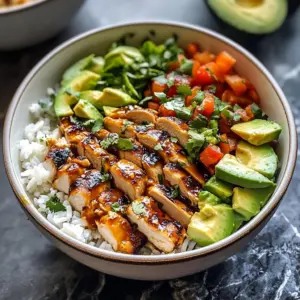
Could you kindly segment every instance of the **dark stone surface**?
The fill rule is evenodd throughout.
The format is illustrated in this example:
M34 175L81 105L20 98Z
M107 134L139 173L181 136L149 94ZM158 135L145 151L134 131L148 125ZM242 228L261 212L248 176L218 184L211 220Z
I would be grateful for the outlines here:
M300 174L299 162L287 194L275 215L262 232L242 251L221 264L199 274L176 280L161 282L140 282L103 275L76 262L57 250L30 223L16 201L6 178L1 154L0 169L0 189L1 193L0 216L0 299L14 299L21 300L38 299L49 300L72 299L76 300L99 299L121 299L130 300L139 299L143 300L150 299L231 299L300 299L300 220L299 216ZM283 88L295 114L297 125L300 125L300 104L298 100L300 79L300 11L294 12L279 31L273 34L259 38L252 38L245 34L238 34L226 28L220 27L208 11L203 0L151 0L89 0L67 29L54 39L43 44L21 51L0 53L0 87L1 95L0 108L1 128L7 106L16 88L29 70L44 55L62 41L76 34L94 27L130 20L154 19L182 21L202 25L222 33L241 43L255 54L273 74Z

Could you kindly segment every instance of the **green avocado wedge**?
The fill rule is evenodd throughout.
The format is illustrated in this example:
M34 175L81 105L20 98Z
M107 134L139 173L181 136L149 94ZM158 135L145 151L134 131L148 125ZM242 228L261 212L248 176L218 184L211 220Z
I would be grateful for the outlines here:
M92 60L92 62L88 69L89 70L98 74L101 74L104 68L105 61L103 57L99 56L98 57L94 57Z
M282 129L280 125L273 121L258 119L256 119L251 121L237 124L231 127L231 129L234 133L238 135L243 139L247 141L251 144L258 146L278 139Z
M233 192L233 186L229 183L228 183L216 178L217 177L213 176L206 182L203 188L208 191L215 195L227 203L230 201L230 197L232 196Z
M76 105L75 104L74 111L75 115L81 118L84 118L94 120L99 120L97 119L103 120L103 118L102 114L98 111L96 107L86 100L80 99Z
M244 141L240 141L237 146L236 152L236 156L237 160L245 165L250 168L260 173L269 179L273 178L277 169L278 159L277 155L273 149L270 145L266 144L259 146L255 146L248 143Z
M235 156L228 154L226 154L216 166L216 178L232 184L247 188L264 188L275 184L270 180L264 176L257 172L238 162Z
M207 3L211 9L219 18L237 29L254 34L264 34L272 32L281 26L286 18L288 10L288 4L287 0L207 0Z
M131 97L131 96L118 89L110 88L103 88L103 93L99 101L100 101L102 106L119 107L137 103L137 101L132 98Z
M225 238L230 235L233 231L235 222L235 214L232 208L228 205L224 204L220 204L212 206L207 203L201 210L201 211L194 214L191 219L187 232L189 237L196 242L201 246L206 246L212 244Z
M85 90L87 91L80 92L79 98L82 99L83 99L88 101L97 108L100 109L102 109L103 106L100 100L102 95L103 95L103 92L96 90Z
M200 210L205 206L205 204L215 205L220 204L222 203L221 199L216 196L208 191L201 191L198 196L199 202L198 201L198 206Z
M105 116L109 116L114 112L118 110L118 108L114 107L107 106L103 106L103 111L105 115Z
M273 193L276 187L275 183L274 185L267 188L257 190L255 189L244 189L238 187L234 188L234 192L232 202L232 208L238 213L244 217L246 222L259 213L260 209L264 206L269 199Z
M100 76L94 72L86 71L82 71L79 75L68 82L65 86L61 88L56 97L54 101L54 110L57 117L69 116L73 115L73 111L71 107L72 105L76 104L79 99L80 93L78 92L85 90L91 89L95 87Z

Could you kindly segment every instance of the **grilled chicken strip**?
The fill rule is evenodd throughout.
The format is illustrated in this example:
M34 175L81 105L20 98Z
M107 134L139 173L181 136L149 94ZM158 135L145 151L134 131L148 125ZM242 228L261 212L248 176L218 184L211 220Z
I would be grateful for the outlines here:
M159 129L167 132L170 136L175 137L177 138L180 144L184 147L187 142L189 138L189 134L188 133L189 127L185 122L178 118L174 117L161 117L157 119L156 126Z
M110 171L113 177L116 187L118 188L128 195L131 200L133 200L143 195L145 191L147 184L147 177L144 171L136 165L129 161L122 159L112 166Z
M132 122L126 119L115 119L110 117L106 117L105 119L104 117L104 127L109 131L113 133L117 133L119 136L124 137L131 138L135 138L137 133L139 132L143 132L154 128L154 124L148 123L150 124L144 125L140 124L140 125L135 124Z
M174 249L182 243L185 236L185 230L180 223L172 219L162 211L159 209L156 201L149 197L141 197L132 202L128 207L127 212L128 217L133 223L137 224L139 230L146 235L150 242L151 242L160 250L166 253L172 252Z
M183 196L190 200L193 206L197 206L198 200L198 195L201 190L201 186L190 176L186 174L183 170L175 164L166 164L163 169L164 175L166 180L169 181L172 186L179 186L180 191Z
M93 170L86 171L86 172L76 179L74 183L72 184L70 188L69 201L74 209L81 212L84 206L88 206L92 199L97 198L100 194L102 192L108 189L110 185L109 181L97 170Z
M183 169L185 169L199 184L203 185L205 182L203 175L199 172L197 168L194 164L189 162L185 155L183 155L183 148L179 145L170 141L169 136L165 131L157 130L147 130L149 131L137 133L137 137L138 141L146 147L152 149L157 149L157 145L161 146L157 151L166 163L177 163L181 165Z
M57 140L55 139L49 139L47 140L48 146L49 149L46 157L45 162L47 169L51 171L51 175L53 178L56 174L58 169L67 162L68 158L73 155L72 154L70 148L69 149L70 146L64 138L62 138Z
M86 171L86 168L90 167L90 163L86 158L78 157L76 158L69 158L67 163L65 165L61 166L57 172L56 178L54 182L53 183L54 188L65 193L65 194L69 194L70 187L73 182Z
M150 123L155 123L157 118L157 111L150 109L144 108L137 106L129 106L127 107L118 109L111 114L110 113L109 117L114 118L118 118L127 119L134 122L138 124L141 124L145 122Z
M173 199L172 194L172 190L169 188L165 186L161 185L155 185L148 188L148 195L163 205L162 208L168 215L179 222L185 227L187 227L193 214L193 210L190 208L185 204L179 200L177 199Z

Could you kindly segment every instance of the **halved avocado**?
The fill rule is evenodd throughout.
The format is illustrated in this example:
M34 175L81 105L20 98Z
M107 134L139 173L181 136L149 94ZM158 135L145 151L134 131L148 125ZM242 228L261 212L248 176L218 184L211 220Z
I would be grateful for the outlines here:
M63 76L62 85L64 85L75 77L79 75L80 72L86 69L91 65L95 55L93 54L90 55L78 61L72 65L64 72Z
M255 146L248 143L244 141L240 141L237 146L236 152L236 156L239 162L269 178L273 178L276 171L277 170L278 158L274 150L270 145L266 144L259 146Z
M132 104L136 104L138 102L132 98L131 97L131 96L125 93L121 90L112 88L105 88L104 90L103 88L103 93L99 101L101 102L102 106L120 107Z
M96 107L86 100L80 99L74 108L75 115L81 118L85 118L94 120L98 120L98 119L102 120L103 118L102 114L98 111Z
M119 109L115 107L105 106L103 106L103 109L105 116L109 116L114 112Z
M264 176L257 172L238 162L235 156L226 154L216 166L216 177L226 182L236 185L248 188L262 188L270 186L274 184L273 182Z
M288 4L286 0L206 0L211 9L220 19L238 29L253 34L264 34L272 32L281 26L286 18L288 10Z
M187 231L188 235L191 239L195 241L201 246L206 246L212 244L225 238L230 235L233 231L235 222L235 215L233 209L228 205L224 204L220 204L213 206L206 204L201 210L200 212L195 213L192 217Z
M54 101L54 109L57 117L60 117L73 115L73 112L71 106L75 104L79 99L76 93L85 90L91 89L95 87L100 76L94 72L86 71L82 71L81 73L66 84L66 86L62 87L58 93Z
M273 121L258 119L250 121L237 124L231 127L231 129L234 133L238 135L243 139L247 141L251 144L258 146L278 139L281 132L282 128L279 124Z
M80 92L79 98L82 99L89 101L89 102L97 108L100 109L102 109L103 106L100 100L101 96L102 96L103 92L96 90L85 90L87 91Z

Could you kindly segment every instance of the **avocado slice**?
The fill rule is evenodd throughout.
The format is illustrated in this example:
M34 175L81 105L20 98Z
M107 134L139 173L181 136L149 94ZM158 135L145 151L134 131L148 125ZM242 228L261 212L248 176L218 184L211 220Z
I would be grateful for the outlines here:
M246 221L250 220L253 217L258 214L260 210L265 204L269 199L273 193L276 187L275 184L267 188L257 190L253 189L244 189L238 187L234 188L234 192L232 202L232 208L238 213L243 216Z
M282 130L280 125L273 121L258 119L256 119L251 121L237 124L231 127L231 130L238 135L243 139L247 141L251 144L258 146L272 141L277 140Z
M62 85L64 85L75 77L79 75L80 72L86 69L91 65L95 55L93 54L90 55L78 61L72 65L64 72L63 76Z
M245 220L245 218L240 214L236 212L235 213L235 222L234 226L233 231L232 233L236 232L243 224Z
M114 107L107 106L103 106L103 109L105 116L109 116L114 112L118 110L118 108Z
M79 98L82 99L86 100L96 107L96 108L101 109L103 105L101 104L100 99L103 93L103 92L96 90L85 90L87 91L80 92Z
M208 191L201 191L198 195L199 202L198 203L199 209L201 210L204 206L206 204L214 205L221 204L221 199L216 196Z
M85 90L91 89L95 87L100 76L94 72L86 71L82 71L80 74L71 80L63 87L60 90L54 101L54 109L57 117L60 117L73 115L73 110L72 112L71 106L78 102L79 92Z
M248 143L244 141L240 141L237 146L236 153L237 160L242 163L248 167L260 173L266 177L272 179L277 169L278 159L277 155L273 149L270 145L266 144L259 146L255 146Z
M131 96L125 93L121 90L112 88L103 88L103 93L99 101L101 102L102 106L120 107L132 104L136 104L138 102L132 98L131 97Z
M233 186L229 183L228 183L216 178L217 177L213 176L206 182L203 188L208 191L215 195L221 199L226 202L229 202L231 197L233 193Z
M85 118L94 120L103 119L103 118L102 114L98 111L96 107L92 105L89 101L82 99L80 99L74 108L75 115L81 118Z
M99 56L98 57L94 57L92 60L92 62L89 68L88 68L89 70L98 74L101 74L104 68L105 61L103 57Z
M208 0L208 5L217 16L225 22L240 30L255 34L264 34L272 32L281 26L286 18L288 10L288 5L287 0L273 1L275 0Z
M225 238L231 234L234 228L235 220L235 215L233 209L229 205L223 204L219 204L214 206L207 204L201 209L201 211L194 214L191 219L187 232L189 237L196 242L201 246L206 246L212 244Z
M273 182L264 176L257 172L238 162L235 156L228 154L226 154L216 166L216 174L215 174L217 178L223 180L232 184L248 188L262 188L270 186L274 184Z

